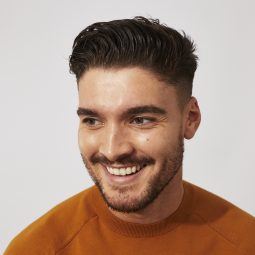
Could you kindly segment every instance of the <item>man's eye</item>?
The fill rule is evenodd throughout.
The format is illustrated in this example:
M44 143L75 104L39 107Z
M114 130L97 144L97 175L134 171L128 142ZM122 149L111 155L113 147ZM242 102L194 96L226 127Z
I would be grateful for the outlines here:
M84 123L89 126L95 126L99 124L100 123L97 119L91 118L84 118L82 121L82 123Z
M133 119L132 122L136 122L134 123L139 125L146 124L147 124L152 122L156 120L154 118L150 118L146 117L147 118L143 117L137 117Z

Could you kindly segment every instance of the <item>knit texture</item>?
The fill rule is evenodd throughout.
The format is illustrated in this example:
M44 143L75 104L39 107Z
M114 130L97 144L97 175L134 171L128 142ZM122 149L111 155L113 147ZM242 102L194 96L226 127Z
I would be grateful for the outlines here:
M195 255L255 255L255 224L254 217L223 199L184 180L184 195L181 203L177 210L165 219L151 224L142 224L126 222L113 215L108 208L96 186L87 189L66 200L55 207L31 224L13 239L3 255L67 255L104 254L129 255L133 254L146 255L154 254Z

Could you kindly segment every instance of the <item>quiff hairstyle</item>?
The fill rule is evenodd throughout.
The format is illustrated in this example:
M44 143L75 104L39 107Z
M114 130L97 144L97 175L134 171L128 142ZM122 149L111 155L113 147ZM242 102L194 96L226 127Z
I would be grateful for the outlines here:
M192 94L193 80L197 65L198 57L194 54L195 50L194 42L182 31L182 34L164 24L160 24L159 19L148 19L141 16L137 16L132 19L113 20L108 22L98 22L91 25L80 32L74 41L69 61L70 72L75 74L78 83L82 75L90 68L112 68L139 67L154 73L160 81L165 81L168 85L175 86L180 100L180 105L182 105L189 99Z

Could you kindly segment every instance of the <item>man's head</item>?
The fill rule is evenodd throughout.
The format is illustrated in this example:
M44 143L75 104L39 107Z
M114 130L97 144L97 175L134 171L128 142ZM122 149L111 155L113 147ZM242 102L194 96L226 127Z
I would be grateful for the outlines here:
M193 43L185 36L170 28L159 24L158 20L149 20L142 17L138 17L134 19L96 23L83 30L75 40L72 54L70 58L70 70L76 74L79 92L79 106L78 113L80 117L79 138L79 146L83 160L92 178L98 187L108 205L113 209L124 212L132 212L141 210L154 201L181 169L184 149L183 142L184 138L190 139L195 133L200 122L200 112L195 98L191 97L192 91L192 83L197 64Z

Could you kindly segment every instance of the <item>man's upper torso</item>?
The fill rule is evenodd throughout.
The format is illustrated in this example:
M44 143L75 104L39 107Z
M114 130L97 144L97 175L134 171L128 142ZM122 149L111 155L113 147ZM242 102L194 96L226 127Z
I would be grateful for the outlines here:
M184 181L184 196L181 204L175 212L167 218L159 222L151 224L141 224L125 222L119 219L109 211L98 190L95 186L83 191L61 203L23 230L9 245L4 255L59 255L104 254L171 254L182 255L186 254L207 255L250 255L255 254L255 226L254 217L221 198L194 185Z

